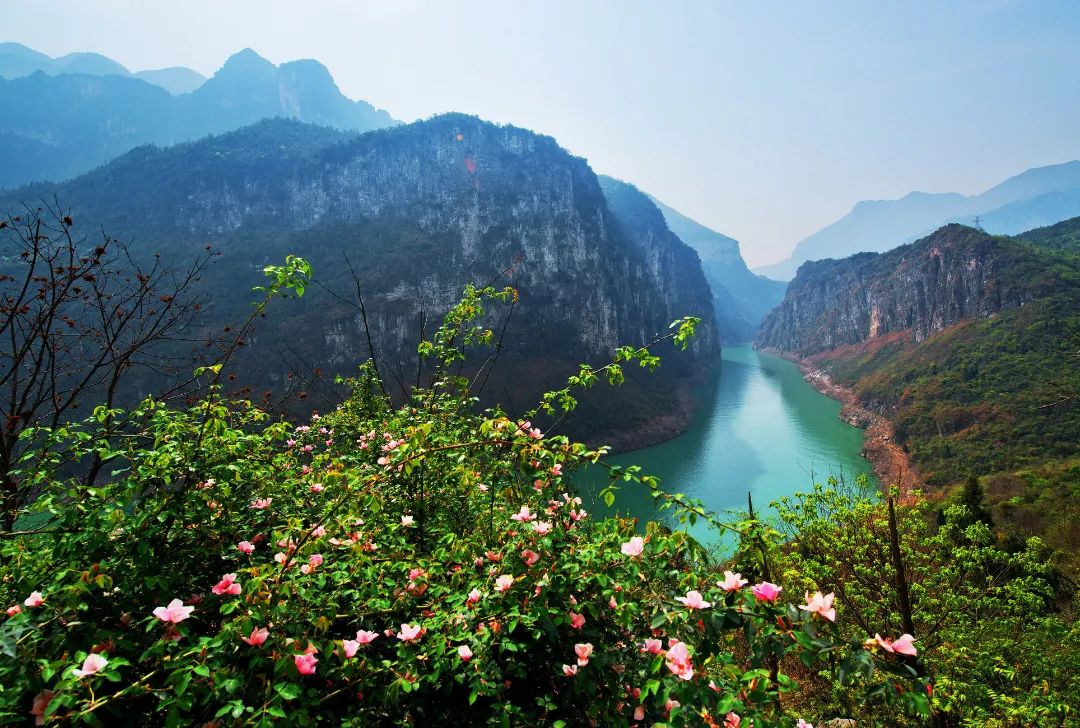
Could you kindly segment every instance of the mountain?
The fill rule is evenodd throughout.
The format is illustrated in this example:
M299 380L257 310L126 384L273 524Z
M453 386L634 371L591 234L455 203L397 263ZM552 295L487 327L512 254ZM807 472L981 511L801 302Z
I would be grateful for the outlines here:
M569 424L622 444L639 444L674 434L687 420L689 384L718 354L709 289L694 252L669 232L653 203L629 185L605 189L584 160L569 155L552 138L455 114L359 135L280 119L265 121L233 132L167 148L142 146L96 170L63 184L37 184L6 194L5 207L55 196L71 208L75 223L137 241L140 250L175 258L211 243L223 255L203 283L215 296L207 331L244 318L264 267L295 253L311 260L319 282L301 299L278 306L243 352L238 367L254 391L285 389L290 367L314 361L331 373L349 374L368 356L364 331L351 299L356 290L344 257L355 265L382 370L397 395L415 378L417 337L425 326L428 333L468 283L513 284L521 293L485 395L497 400L513 388L512 408L520 408L541 391L564 381L579 362L604 363L618 344L647 342L681 315L703 318L701 334L687 355L661 349L666 361L654 378L627 371L628 387L585 397Z
M128 74L93 75L69 73L53 76L38 70L27 76L0 81L0 181L0 189L39 180L60 180L88 170L144 143L166 145L232 130L265 118L284 116L349 130L366 131L396 124L388 114L362 101L353 101L343 96L326 69L315 61L299 61L276 66L247 48L231 57L213 77L189 93L177 96ZM7 55L19 60L28 54L16 48Z
M14 78L29 75L38 70L44 70L52 65L53 59L47 55L36 51L19 43L9 42L1 42L0 47L0 78Z
M151 84L159 86L174 95L189 93L201 86L207 79L201 74L189 68L176 66L166 68L137 71L134 76Z
M899 200L859 201L848 215L797 243L791 257L779 263L757 268L756 272L778 279L789 280L805 261L844 257L859 252L882 252L900 243L909 242L948 222L972 223L977 215L981 227L993 233L1014 234L1029 227L1049 224L1076 215L1080 191L1080 160L1062 164L1030 169L1003 182L978 195L966 196L955 193L911 193Z
M766 318L756 344L805 361L815 379L848 388L847 416L863 423L883 416L892 426L892 438L927 485L948 489L974 475L982 478L999 527L1020 539L1035 534L1061 548L1069 547L1080 507L1080 370L1075 366L1080 323L1080 217L1010 238L951 223L920 240L884 253L862 253L848 258L804 263L789 286L783 303Z
M782 300L786 284L752 273L741 256L739 242L696 222L656 199L651 198L663 214L669 228L682 240L698 252L706 276L714 293L718 329L725 342L745 342L752 341L764 316Z

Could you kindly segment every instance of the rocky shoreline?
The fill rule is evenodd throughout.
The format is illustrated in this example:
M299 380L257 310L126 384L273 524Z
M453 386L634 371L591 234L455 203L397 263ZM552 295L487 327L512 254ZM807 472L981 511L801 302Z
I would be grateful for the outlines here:
M849 424L864 430L864 443L861 453L870 463L875 474L884 489L892 485L899 485L902 493L921 487L921 479L917 470L912 466L909 456L896 441L893 426L889 419L879 413L864 407L858 400L853 390L837 383L823 370L816 367L812 361L770 348L764 348L766 352L789 360L797 365L804 378L815 390L841 403L840 418Z
M864 445L861 454L870 462L874 472L883 488L899 484L902 494L920 486L919 474L911 464L909 456L895 440L893 425L886 417L863 406L858 400L853 390L835 383L826 372L813 366L811 362L787 357L797 364L806 381L818 391L842 403L840 418L849 424L864 430Z

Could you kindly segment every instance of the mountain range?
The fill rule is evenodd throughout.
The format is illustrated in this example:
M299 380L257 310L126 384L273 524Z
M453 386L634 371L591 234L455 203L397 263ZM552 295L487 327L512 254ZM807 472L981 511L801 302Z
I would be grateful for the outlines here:
M61 57L54 58L15 42L2 42L0 46L0 78L10 79L28 76L38 71L54 76L64 74L80 74L94 76L119 75L136 77L162 88L175 95L193 92L207 80L205 76L189 68L177 66L159 69L144 70L133 73L121 64L101 54L81 52L67 54Z
M1008 179L978 195L967 196L956 193L933 193L913 192L898 200L861 201L844 217L797 243L791 256L782 262L756 268L755 272L780 280L791 280L800 265L808 261L846 257L859 252L882 252L924 236L944 224L951 222L976 224L987 232L1011 235L1080 215L1080 161L1034 168Z
M266 118L281 116L345 130L366 131L398 124L390 115L363 101L352 101L341 93L327 69L315 60L302 60L275 65L248 48L232 55L214 75L189 93L175 95L150 81L182 76L184 72L166 68L142 77L130 75L120 64L95 54L73 54L54 60L15 44L5 44L0 61L0 145L0 188L12 188L32 181L65 179L89 170L143 144L169 145L239 128Z
M696 253L668 229L660 209L632 185L597 177L584 160L570 155L549 137L455 113L361 134L274 118L232 132L165 148L143 146L69 182L36 184L3 194L0 204L9 211L28 201L60 199L78 224L135 241L138 250L178 261L209 244L223 254L202 282L214 299L204 326L208 333L244 318L263 267L294 253L312 261L317 282L302 299L279 307L242 351L238 363L245 385L256 391L285 389L290 372L314 361L332 374L350 375L369 352L353 296L360 285L381 369L398 395L415 379L417 338L426 325L428 333L469 283L512 284L521 295L485 395L500 399L510 390L518 407L563 381L579 362L604 363L617 345L646 343L684 314L704 320L692 350L682 355L667 350L658 378L629 373L627 386L604 394L602 406L585 397L570 426L622 445L670 437L685 424L692 382L719 355L713 298ZM325 382L316 389L324 406L333 406L335 391ZM355 265L358 281L351 279L346 261Z

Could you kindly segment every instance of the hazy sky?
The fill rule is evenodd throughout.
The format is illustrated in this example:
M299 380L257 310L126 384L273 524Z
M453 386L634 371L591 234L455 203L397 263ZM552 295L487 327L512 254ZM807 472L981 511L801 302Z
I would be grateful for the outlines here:
M846 213L860 199L897 198L912 190L976 193L1025 168L1080 158L1080 1L968 0L717 2L609 0L455 2L275 0L0 0L4 40L18 41L54 56L76 50L100 51L134 70L184 64L209 75L232 53L247 45L274 62L313 57L327 65L343 91L409 121L454 109L548 133L599 171L626 179L703 223L739 239L751 266L783 259L799 239Z

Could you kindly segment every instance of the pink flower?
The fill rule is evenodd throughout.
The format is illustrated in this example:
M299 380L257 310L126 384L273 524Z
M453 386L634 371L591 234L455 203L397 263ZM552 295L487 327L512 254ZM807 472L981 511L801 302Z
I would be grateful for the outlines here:
M563 467L561 463L556 463L550 470L551 474L556 477L561 476L562 472L562 467Z
M882 647L886 652L915 656L917 655L917 651L913 644L914 638L908 634L904 634L894 642L880 636L880 634L875 634L873 639L867 640L866 645L869 646L876 644Z
M762 582L751 587L751 592L758 601L769 602L775 602L783 588L769 582Z
M35 719L35 725L38 726L44 725L45 713L51 701L55 694L54 691L45 689L38 693L35 697L32 704L31 714Z
M543 437L542 431L538 428L531 428L528 433L531 438L535 439L539 439Z
M325 535L327 531L325 527L320 525L311 530L311 536L314 538L320 538Z
M238 574L230 573L223 576L219 582L212 587L212 592L217 595L222 595L226 594L233 595L237 595L241 593L241 585L235 581Z
M533 524L534 530L541 536L545 535L551 532L552 528L552 523L543 521L538 521Z
M108 662L102 655L95 653L91 653L85 659L80 668L73 669L71 674L79 678L90 676L96 674L102 670L107 666Z
M588 514L584 509L576 510L569 510L569 515L572 521L575 522L579 521L585 518Z
M183 602L179 599L174 599L165 607L158 607L153 610L153 615L163 622L177 624L189 618L191 614L194 610L194 606L184 606Z
M589 658L593 652L594 648L591 643L577 643L574 647L577 658L577 664L580 666L584 666L588 664Z
M419 639L422 635L422 627L418 625L401 624L397 638L405 643Z
M407 528L413 526L415 522L414 516L408 515L402 515L400 521L402 526Z
M704 600L699 591L692 590L687 593L686 597L676 597L675 600L681 602L690 610L705 609L710 607L711 603Z
M689 681L693 676L693 669L687 646L683 642L676 640L672 640L666 655L666 659L667 665L670 671L682 680Z
M536 514L532 514L527 504L520 507L519 512L511 516L511 520L519 522L525 522L534 521L536 518Z
M496 579L495 586L495 591L500 592L504 592L511 588L514 582L513 576L503 574Z
M478 603L481 600L482 596L481 592L477 589L473 588L469 593L467 597L466 604L471 605Z
M569 612L570 622L572 629L581 629L585 623L586 619L583 614L576 613L572 611Z
M40 606L44 601L43 595L38 591L34 591L24 600L23 604L27 607L34 608Z
M357 642L362 645L367 644L375 640L380 635L376 632L362 630L357 632L356 637Z
M473 657L473 653L471 649L468 645L460 645L457 650L459 657L462 661L469 661Z
M250 542L245 540L237 543L237 549L245 554L251 554L255 550L255 546Z
M299 674L304 675L313 675L316 671L316 666L319 660L314 654L304 653L294 655L294 664Z
M576 675L578 670L578 665L570 665L564 664L562 667L565 676L569 676L568 677Z
M540 556L539 554L529 549L522 550L521 556L527 565L527 566L531 567L539 560Z
M12 617L22 612L22 607L17 604L11 606L7 608L6 612L9 617Z
M739 589L748 583L748 580L742 578L741 574L728 571L724 571L725 580L717 583L719 587L728 592L735 591Z
M324 561L324 557L320 554L316 553L309 557L309 563L312 568L316 568L322 565Z
M255 500L250 504L250 508L260 510L268 508L272 502L272 498L260 498Z
M724 721L723 728L738 728L741 724L741 719L739 715L733 712L729 712L726 716Z
M817 614L829 621L835 622L835 609L832 605L834 600L834 592L824 596L819 590L811 597L807 591L805 597L807 604L800 606L800 609L806 611Z
M636 721L643 721L645 714L645 709L643 705L638 705L635 709L633 715L633 719Z
M269 633L269 629L265 628L257 628L256 626L248 637L241 637L241 640L251 646L258 647L264 644L268 637Z
M347 659L354 657L361 643L359 641L351 640L343 640L342 644L345 657Z
M640 557L643 552L644 544L643 538L639 536L632 537L628 542L621 544L621 553L632 558Z
M814 726L806 721L804 719L800 718L797 724L796 728L814 728Z
M660 654L663 650L662 644L661 640L652 638L646 638L640 651L644 653L645 652L653 654Z

